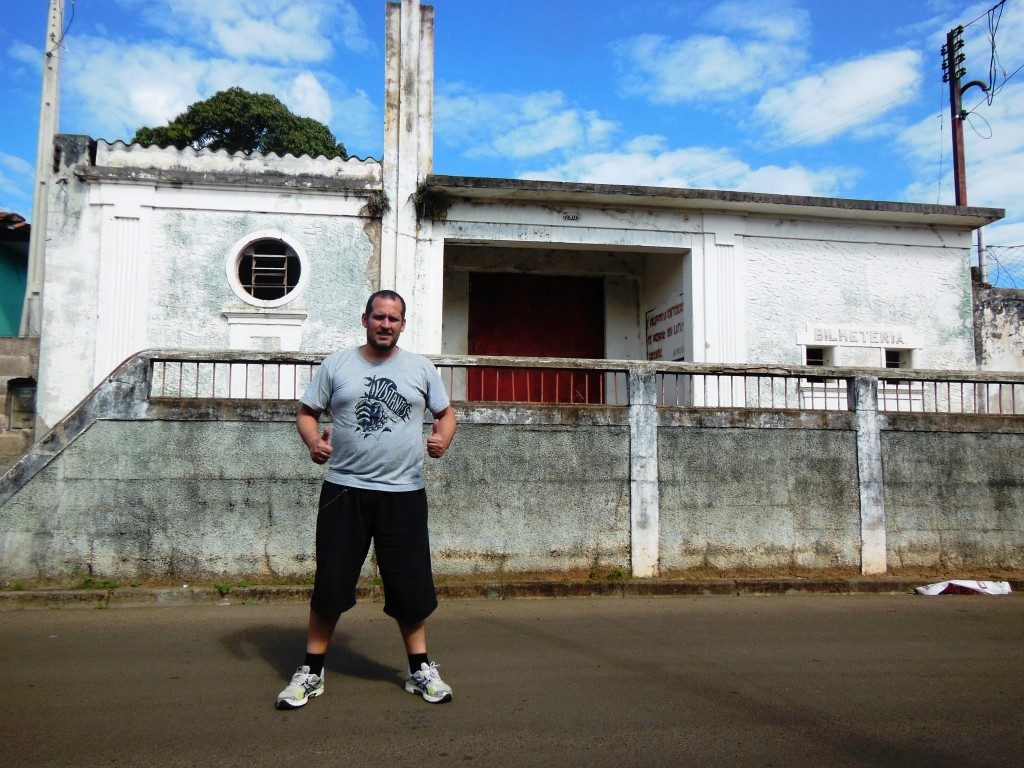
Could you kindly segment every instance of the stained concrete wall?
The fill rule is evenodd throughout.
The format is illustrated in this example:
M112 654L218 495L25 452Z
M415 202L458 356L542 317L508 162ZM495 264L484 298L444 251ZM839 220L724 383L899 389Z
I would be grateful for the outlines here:
M974 368L971 284L968 261L969 233L940 233L932 230L863 225L855 230L834 225L779 226L767 232L761 228L745 240L748 281L747 312L747 360L803 364L803 349L796 336L810 326L845 325L906 328L915 337L914 368L968 370ZM883 345L872 347L838 346L832 355L835 366L884 366Z
M542 572L581 576L625 570L636 576L692 572L719 572L928 571L962 576L1024 568L1024 423L1019 416L880 412L874 407L878 378L863 370L847 377L851 411L657 407L657 371L712 377L731 369L714 365L629 363L619 367L628 380L629 406L575 406L457 403L460 434L443 460L427 462L435 567L440 575L500 577ZM293 429L294 401L150 397L155 360L202 361L203 352L159 351L137 355L124 364L0 478L0 584L13 580L72 583L79 578L305 580L313 573L312 547L320 469L310 463ZM221 364L317 365L320 354L218 353ZM493 358L438 358L439 366L496 365ZM973 381L1018 380L1009 374L978 374ZM946 374L908 371L901 378L924 380ZM601 362L570 361L577 369L600 368ZM811 369L772 372L797 378ZM813 369L837 377L839 369Z
M944 431L885 431L882 437L888 556L892 569L926 569L944 572L1018 570L1024 567L1024 434Z
M976 348L980 368L984 370L1024 372L1024 290L999 288L974 285L974 316Z
M431 509L431 541L436 571L445 574L503 574L521 572L605 572L621 567L628 570L630 557L629 432L625 426L527 424L510 425L462 423L457 439L442 461L427 463L426 472Z
M321 470L309 462L289 418L266 421L97 421L0 508L0 580L71 581L82 578L304 580L313 576L312 544ZM521 411L507 423L479 423L481 416L463 411L458 438L443 460L427 464L431 540L437 574L498 577L527 573L605 574L630 564L629 429L609 419L557 424ZM659 429L660 573L856 571L861 559L855 431L839 428L663 426ZM1024 569L1024 434L897 431L883 430L889 571L963 574ZM375 573L371 559L364 568L364 577Z
M258 232L275 231L293 239L306 251L309 281L304 290L282 307L281 311L302 313L299 350L335 349L358 342L359 320L367 296L376 289L377 279L373 246L365 231L367 222L355 216L225 211L215 210L220 202L210 195L209 210L155 210L153 214L152 263L149 290L148 344L155 347L232 349L225 312L251 312L255 315L274 315L273 310L260 312L234 295L225 276L225 262L237 243ZM191 258L180 258L185 251Z
M0 560L7 578L57 580L88 576L117 579L150 578L202 579L230 575L296 579L311 573L313 536L320 470L305 457L291 424L253 422L98 421L3 507L4 526L0 535Z
M363 301L379 284L380 221L372 202L380 203L381 165L375 160L280 157L92 142L85 136L59 136L49 211L37 410L42 432L54 425L123 360L142 349L159 346L187 349L325 349L355 343ZM243 299L232 289L241 250L251 241L264 238L282 239L298 251L304 275L296 289L275 306Z
M264 580L303 580L313 575L313 540L322 468L311 463L289 420L261 421L97 421L5 504L0 515L0 580L65 581L81 578L209 580L228 577ZM427 464L432 547L438 574L609 571L629 564L628 427L526 424L517 427L466 423L444 460ZM372 560L366 561L364 577L375 574Z
M663 571L732 571L857 569L860 563L860 524L855 432L847 429L661 427L658 435L660 494L660 563Z

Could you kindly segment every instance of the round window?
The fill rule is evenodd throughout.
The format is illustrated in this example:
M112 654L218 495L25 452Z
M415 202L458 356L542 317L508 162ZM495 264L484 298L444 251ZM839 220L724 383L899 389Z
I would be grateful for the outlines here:
M236 243L228 253L225 264L229 285L238 298L251 305L268 308L277 307L294 300L304 289L309 279L309 262L300 244L283 233L271 229L252 233Z
M238 264L238 280L242 288L256 300L271 301L283 298L293 291L298 284L301 274L301 262L294 250L285 243L278 240L264 239L253 243L242 251Z

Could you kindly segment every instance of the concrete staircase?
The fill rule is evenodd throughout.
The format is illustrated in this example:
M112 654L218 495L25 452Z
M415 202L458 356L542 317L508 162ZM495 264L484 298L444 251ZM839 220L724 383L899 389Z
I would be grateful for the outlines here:
M38 339L0 337L0 393L3 409L0 415L0 475L26 452L33 442L34 400L31 404L31 413L27 414L11 402L13 394L8 387L12 381L31 379L34 383L37 377L38 363Z

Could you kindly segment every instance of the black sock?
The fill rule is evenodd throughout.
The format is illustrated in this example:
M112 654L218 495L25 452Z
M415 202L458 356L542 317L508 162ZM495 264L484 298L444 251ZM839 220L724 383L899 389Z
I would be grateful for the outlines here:
M319 676L322 674L325 657L326 654L315 654L307 652L305 658L304 664L309 667L310 673Z
M410 673L421 671L421 664L430 664L427 652L418 654L408 654L408 660Z

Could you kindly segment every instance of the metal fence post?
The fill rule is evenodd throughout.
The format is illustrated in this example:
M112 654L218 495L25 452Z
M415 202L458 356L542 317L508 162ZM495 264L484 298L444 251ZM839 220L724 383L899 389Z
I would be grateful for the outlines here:
M849 407L854 411L857 437L856 441L861 525L861 572L865 575L877 575L887 573L886 524L884 502L884 487L881 444L878 411L878 378L857 375L852 381L849 390Z
M629 368L628 374L630 447L631 570L633 577L651 577L658 575L659 544L658 426L656 374L654 365L640 364Z

